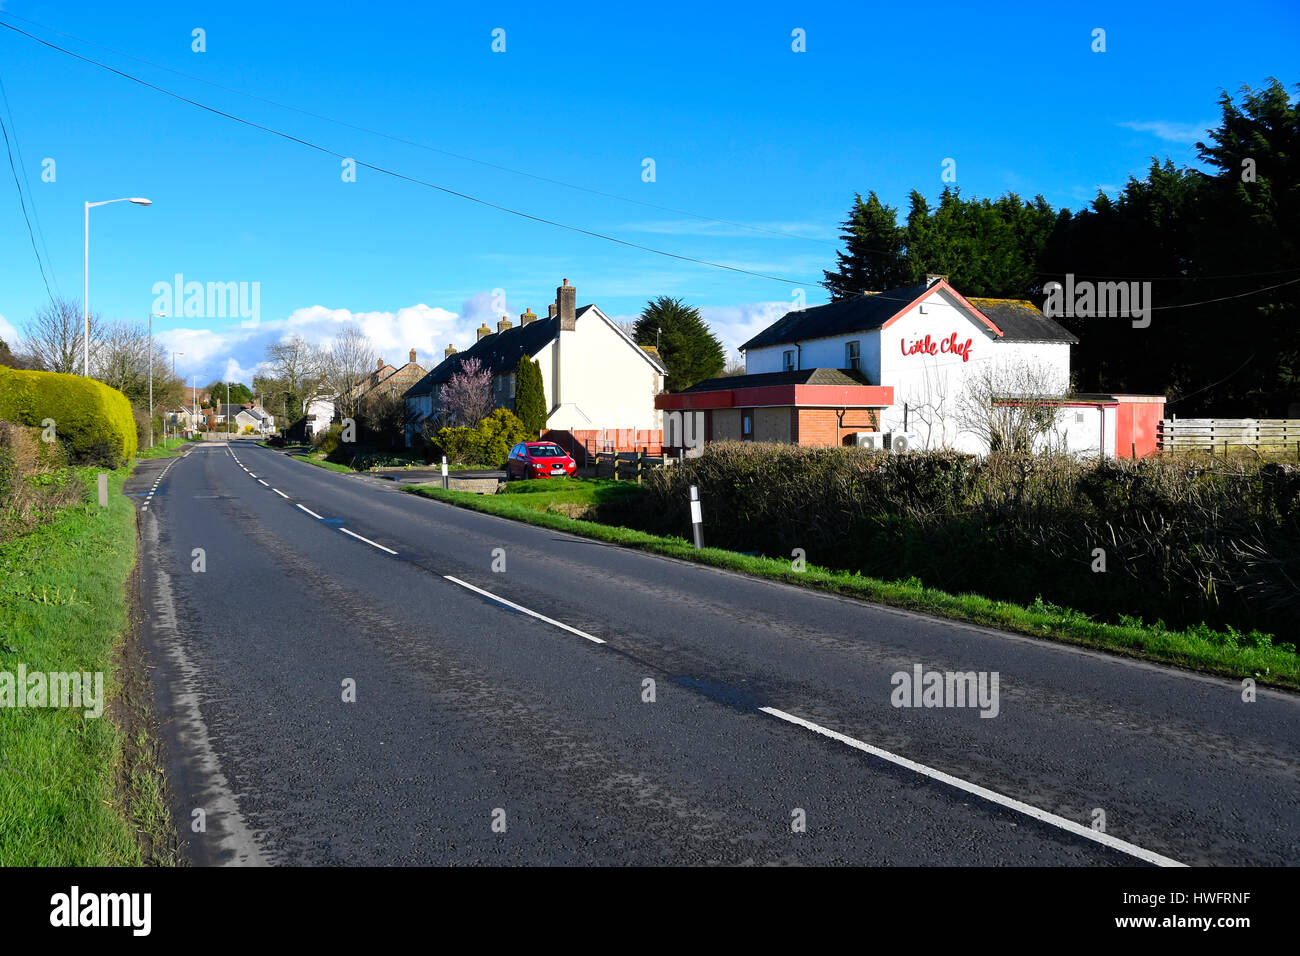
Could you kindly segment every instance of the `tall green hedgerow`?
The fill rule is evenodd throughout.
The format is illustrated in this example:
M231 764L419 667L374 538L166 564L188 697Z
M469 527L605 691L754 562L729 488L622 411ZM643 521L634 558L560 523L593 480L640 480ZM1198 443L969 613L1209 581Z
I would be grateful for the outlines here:
M44 427L47 420L54 422L54 434L64 445L72 464L91 464L115 469L133 458L137 449L136 425L129 400L119 391L94 380L70 374L0 368L0 419L30 426Z

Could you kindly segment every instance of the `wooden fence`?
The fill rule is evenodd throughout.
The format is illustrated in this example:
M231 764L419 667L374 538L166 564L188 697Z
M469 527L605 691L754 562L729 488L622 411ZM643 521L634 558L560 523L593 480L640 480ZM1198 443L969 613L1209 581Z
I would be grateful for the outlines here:
M590 462L593 467L592 477L611 477L615 480L630 480L641 484L642 476L652 468L661 468L670 466L677 460L670 456L660 455L650 455L643 452L596 452L592 454Z
M1160 422L1158 433L1158 446L1165 451L1221 451L1226 455L1233 448L1246 448L1278 452L1294 450L1300 461L1300 419L1165 419Z

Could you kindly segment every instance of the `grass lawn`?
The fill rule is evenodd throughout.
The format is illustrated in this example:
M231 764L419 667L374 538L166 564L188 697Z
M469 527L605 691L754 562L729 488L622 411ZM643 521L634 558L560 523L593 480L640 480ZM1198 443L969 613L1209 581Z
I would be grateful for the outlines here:
M153 794L147 793L153 773L137 775L135 762L124 759L124 738L107 715L88 719L82 709L0 707L0 866L58 865L63 866L138 865L143 861L133 831L153 835L166 825L167 812L155 778ZM105 706L114 699L117 686L112 670L114 654L128 628L128 580L137 555L134 504L120 493L130 468L109 472L109 506L99 508L94 490L98 468L75 470L87 493L87 503L67 508L35 531L0 546L0 672L16 675L20 663L29 672L103 672ZM127 764L135 793L128 808L114 783Z
M1282 648L1236 646L1237 636L1203 629L1178 631L1137 621L1120 624L1102 623L1081 612L1040 602L1026 606L970 594L957 595L924 586L917 580L887 581L807 564L803 571L795 571L791 561L746 555L717 548L695 550L691 542L567 516L571 508L627 499L639 492L634 484L622 480L542 479L507 485L496 496L449 490L430 484L408 487L405 491L463 507L587 537L774 580L1057 641L1238 678L1251 677L1262 683L1300 689L1300 656Z

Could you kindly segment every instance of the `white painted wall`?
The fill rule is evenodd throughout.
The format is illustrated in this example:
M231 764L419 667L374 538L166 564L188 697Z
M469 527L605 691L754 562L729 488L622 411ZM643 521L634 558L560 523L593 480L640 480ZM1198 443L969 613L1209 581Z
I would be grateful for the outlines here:
M574 330L561 333L535 356L541 365L548 408L553 410L547 424L554 428L657 429L661 427L661 412L654 407L654 398L663 388L663 377L647 355L597 308L592 307L577 318ZM584 425L578 412L591 423Z
M1070 453L1080 457L1115 456L1117 435L1117 407L1094 405L1083 407L1063 407L1057 410L1056 421L1051 432L1043 442L1045 448Z
M936 290L883 330L866 331L801 343L802 368L844 368L847 342L859 340L863 374L874 384L894 386L895 405L882 411L881 428L885 431L903 431L906 412L906 431L918 435L917 447L944 447L977 453L986 451L980 438L963 429L958 412L959 400L971 377L992 366L994 375L1007 376L1014 367L1027 365L1040 369L1055 393L1064 393L1069 386L1070 346L1064 343L1002 342L957 304L956 300L942 290ZM781 371L783 351L792 346L784 345L751 350L746 353L746 374ZM970 341L969 359L950 353L904 355L904 347L930 336L932 342L950 341L955 332L959 347ZM1082 441L1077 429L1067 429L1073 441Z

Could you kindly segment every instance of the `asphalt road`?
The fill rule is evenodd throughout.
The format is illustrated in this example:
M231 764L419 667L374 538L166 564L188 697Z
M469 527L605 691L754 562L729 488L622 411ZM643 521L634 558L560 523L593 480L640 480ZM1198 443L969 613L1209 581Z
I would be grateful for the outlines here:
M197 864L834 864L979 865L1300 864L1300 697L1264 690L1249 704L1234 683L792 588L517 524L404 494L390 481L334 474L251 444L204 444L161 474L166 462L144 462L126 488L140 502L149 648L170 752L172 806ZM977 707L895 707L893 674L924 670L998 674L998 715L982 718Z

